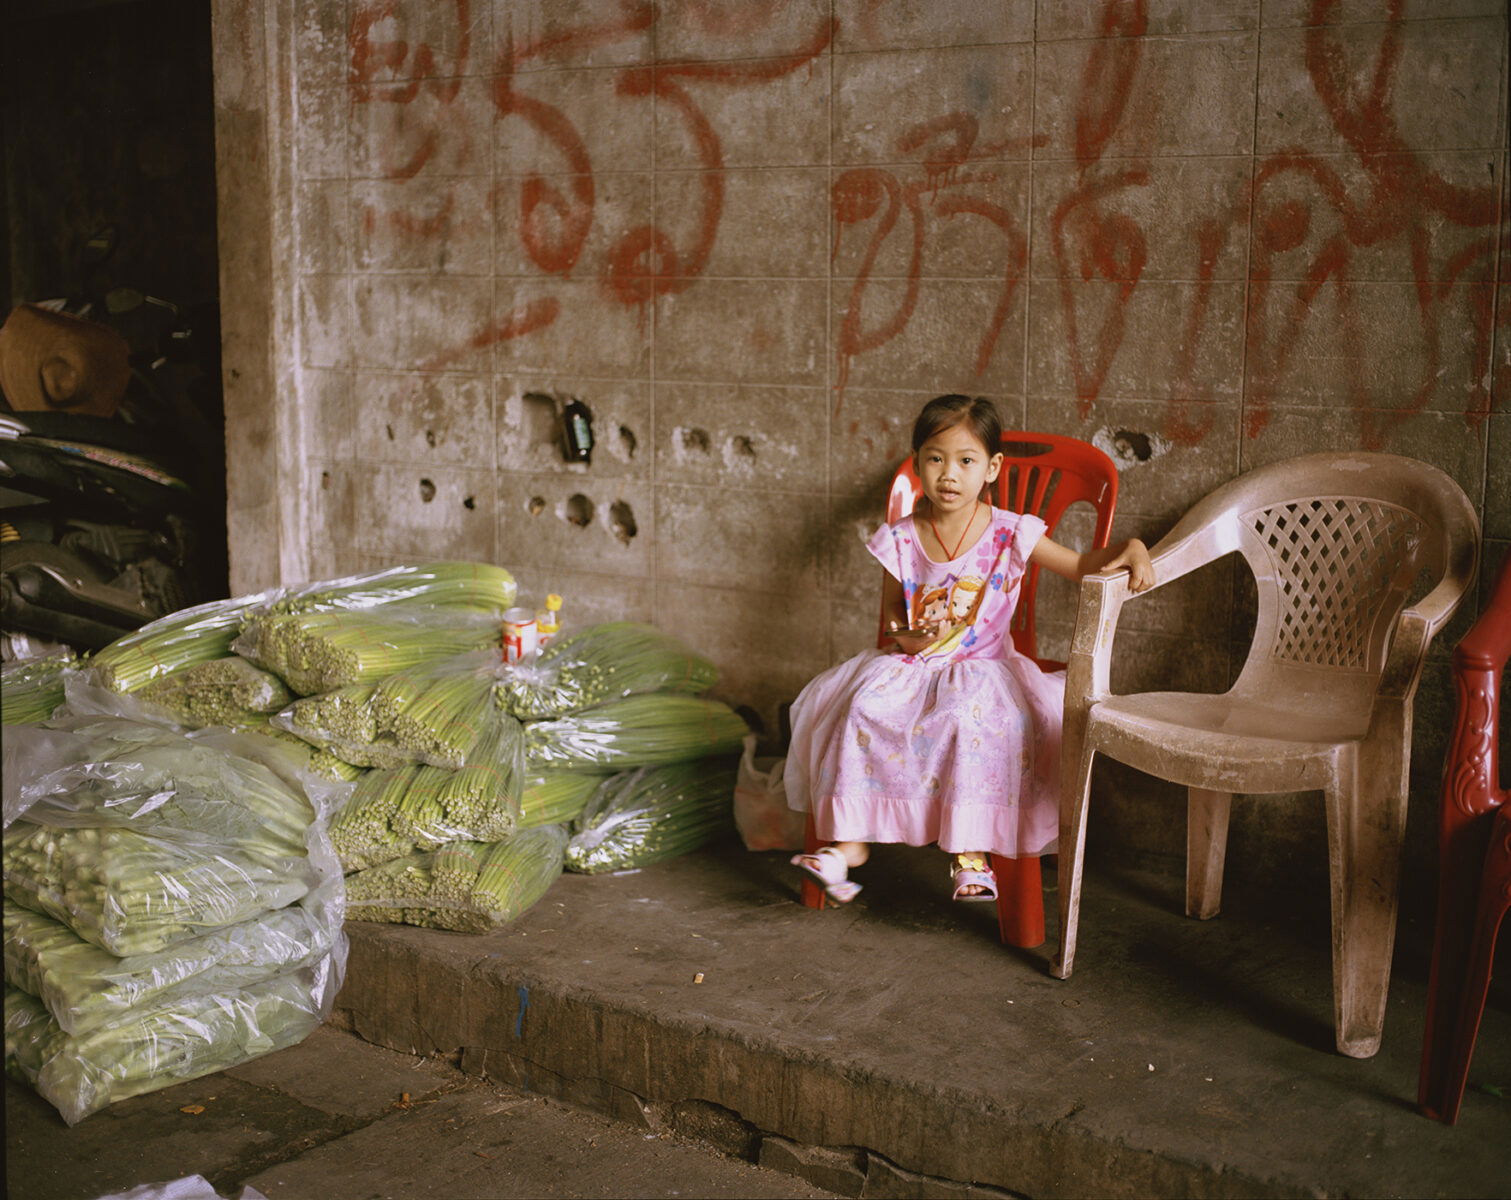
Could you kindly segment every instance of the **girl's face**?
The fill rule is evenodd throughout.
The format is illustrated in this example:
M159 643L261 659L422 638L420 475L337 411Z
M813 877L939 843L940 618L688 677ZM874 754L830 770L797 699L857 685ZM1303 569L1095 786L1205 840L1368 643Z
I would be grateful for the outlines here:
M990 454L965 422L933 434L917 451L915 466L935 514L944 515L973 507L984 487L996 479L1002 463L1002 453Z

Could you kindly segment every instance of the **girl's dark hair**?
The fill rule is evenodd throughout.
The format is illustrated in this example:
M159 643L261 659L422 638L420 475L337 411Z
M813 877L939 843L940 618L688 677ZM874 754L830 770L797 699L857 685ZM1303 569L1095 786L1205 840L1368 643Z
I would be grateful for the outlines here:
M1002 435L1002 422L995 405L988 399L957 394L938 396L926 404L915 421L912 437L912 447L915 453L934 435L957 425L966 424L990 455L998 452Z

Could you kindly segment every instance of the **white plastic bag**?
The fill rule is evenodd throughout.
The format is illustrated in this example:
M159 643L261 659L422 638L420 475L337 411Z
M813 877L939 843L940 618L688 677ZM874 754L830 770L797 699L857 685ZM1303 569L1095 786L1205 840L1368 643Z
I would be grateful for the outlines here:
M734 814L736 825L746 848L751 851L782 850L803 850L806 814L788 808L784 780L785 758L755 757L756 737L752 734L744 738L744 748L738 770L734 799Z

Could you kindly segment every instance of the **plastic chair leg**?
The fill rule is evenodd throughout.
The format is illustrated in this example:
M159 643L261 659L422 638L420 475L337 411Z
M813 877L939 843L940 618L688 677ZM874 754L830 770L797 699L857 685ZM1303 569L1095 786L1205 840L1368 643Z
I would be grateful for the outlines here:
M1036 948L1045 942L1045 929L1041 864L1038 857L1019 858L991 855L991 863L997 882L998 893L997 906L1000 938L1003 943L1021 948Z
M1060 803L1059 906L1060 931L1058 949L1051 966L1051 974L1060 979L1068 978L1073 968L1078 922L1082 871L1084 863L1085 831L1094 751L1083 751L1083 737L1067 735L1062 744L1062 773Z
M1332 897L1332 948L1336 1045L1339 1052L1353 1058L1369 1058L1378 1052L1384 1021L1397 913L1399 868L1404 829L1406 796L1400 763L1370 764L1363 761L1351 772L1345 759L1340 772L1344 785L1326 790ZM1355 753L1366 760L1372 748L1368 742Z
M1502 809L1498 816L1485 862L1455 1020L1448 1037L1435 1095L1424 1106L1424 1112L1448 1124L1456 1123L1486 1001L1498 935L1511 903L1511 810Z
M1192 787L1188 791L1187 865L1186 884L1186 915L1202 920L1210 919L1220 911L1224 864L1232 794Z
M1485 868L1494 811L1465 817L1440 831L1436 917L1418 1088L1418 1107L1429 1117L1442 1120L1448 1093L1444 1081L1464 994L1480 881ZM1443 811L1452 817L1450 806L1445 802Z
M804 906L821 910L826 906L827 898L821 885L810 876L804 874L801 892L801 901ZM817 836L812 813L807 816L804 839L804 853L813 854L823 844Z

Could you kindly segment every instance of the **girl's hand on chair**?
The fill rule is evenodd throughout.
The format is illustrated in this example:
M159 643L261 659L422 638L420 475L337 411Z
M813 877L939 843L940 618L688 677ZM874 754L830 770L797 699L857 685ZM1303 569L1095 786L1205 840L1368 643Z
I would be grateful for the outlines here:
M1105 572L1126 569L1129 573L1129 590L1134 593L1139 593L1149 589L1155 582L1155 576L1151 558L1145 545L1141 540L1134 538L1125 543L1121 551L1102 568Z

